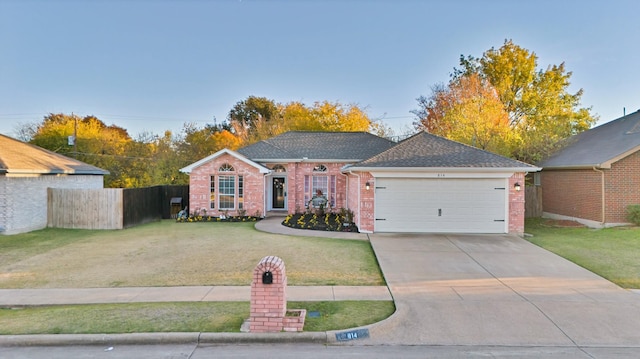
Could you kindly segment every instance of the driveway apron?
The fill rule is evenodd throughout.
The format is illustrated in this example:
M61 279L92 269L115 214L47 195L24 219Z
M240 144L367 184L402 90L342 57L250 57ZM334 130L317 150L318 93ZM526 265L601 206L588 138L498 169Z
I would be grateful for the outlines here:
M396 313L388 319L370 327L370 339L362 342L392 344L424 345L585 346L640 347L640 295L624 289L566 260L515 236L505 235L481 235L371 234L371 242L397 307Z

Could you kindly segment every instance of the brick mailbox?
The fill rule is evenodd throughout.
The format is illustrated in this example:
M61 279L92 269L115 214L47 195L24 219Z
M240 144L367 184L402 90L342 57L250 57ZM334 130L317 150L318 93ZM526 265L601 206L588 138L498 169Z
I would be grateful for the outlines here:
M306 314L306 310L287 310L286 299L286 294L287 280L284 261L280 258L275 256L267 256L260 261L254 270L251 288L250 319L250 332L261 332L302 331Z

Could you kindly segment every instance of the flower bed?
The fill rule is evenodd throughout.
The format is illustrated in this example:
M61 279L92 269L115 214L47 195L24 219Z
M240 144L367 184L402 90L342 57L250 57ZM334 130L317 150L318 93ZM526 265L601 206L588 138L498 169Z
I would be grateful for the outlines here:
M293 228L302 229L318 230L329 231L358 232L358 228L354 223L346 221L343 216L338 213L327 212L327 213L319 215L314 213L303 213L289 214L282 223L285 226Z
M260 217L252 216L217 216L219 217L211 216L207 216L198 215L186 217L181 216L176 219L176 221L181 223L202 222L255 222L261 219Z

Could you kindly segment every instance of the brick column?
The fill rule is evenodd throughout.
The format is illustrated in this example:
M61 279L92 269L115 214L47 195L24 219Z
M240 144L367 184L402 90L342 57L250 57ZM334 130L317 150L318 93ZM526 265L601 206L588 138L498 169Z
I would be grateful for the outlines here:
M283 319L286 313L286 290L287 280L285 270L285 266L283 260L275 256L267 256L260 261L254 270L251 288L250 321L250 332L279 332L283 330Z

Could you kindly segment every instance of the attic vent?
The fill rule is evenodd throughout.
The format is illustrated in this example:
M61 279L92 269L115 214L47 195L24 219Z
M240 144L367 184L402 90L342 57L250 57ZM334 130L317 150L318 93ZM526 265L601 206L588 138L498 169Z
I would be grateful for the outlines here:
M640 121L638 121L632 129L625 133L628 134L633 134L640 133Z

